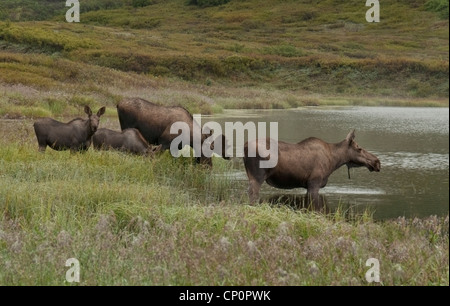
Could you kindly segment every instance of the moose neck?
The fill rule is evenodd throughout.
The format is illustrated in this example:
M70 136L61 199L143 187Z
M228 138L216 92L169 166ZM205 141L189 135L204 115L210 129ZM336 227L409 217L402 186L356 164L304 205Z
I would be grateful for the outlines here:
M86 139L87 139L93 136L94 132L93 134L90 124L90 119L86 119L88 120L84 120L83 127L84 125L84 131L86 134Z
M348 152L348 145L346 141L343 141L343 142L335 144L330 144L330 149L332 158L331 161L333 168L333 172L350 161L348 155L347 150Z

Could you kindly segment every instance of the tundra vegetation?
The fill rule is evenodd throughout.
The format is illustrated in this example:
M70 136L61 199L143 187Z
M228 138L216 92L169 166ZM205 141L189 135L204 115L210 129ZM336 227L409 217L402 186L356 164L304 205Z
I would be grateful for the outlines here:
M0 4L0 103L0 116L15 117L67 115L77 113L77 107L88 104L95 108L105 103L112 113L116 103L124 98L136 96L159 104L184 106L192 113L209 114L227 108L284 108L321 105L371 105L448 106L449 82L448 15L441 14L448 8L448 0L383 1L381 22L376 24L365 22L365 1L323 1L313 5L311 1L236 1L210 6L216 1L195 1L190 5L187 0L137 1L86 0L81 7L81 20L79 24L65 22L65 1L3 0Z
M449 285L449 217L431 217L423 219L406 219L401 217L394 220L374 221L369 212L354 214L342 209L326 215L268 203L249 206L246 192L235 192L243 182L222 174L231 172L231 163L220 158L214 159L214 167L209 170L197 166L193 160L175 160L168 152L149 158L112 151L89 150L86 154L73 154L49 150L44 154L38 154L32 129L24 124L19 139L4 141L10 137L2 134L0 145L0 285L65 285L66 259L73 258L79 259L81 270L81 285L368 285L364 274L370 269L364 265L369 258L377 258L381 265L381 280L383 285Z
M321 105L371 105L448 106L448 13L448 1L382 1L382 23L369 25L365 21L365 1L322 1L314 6L310 0L266 1L218 1L156 0L83 0L80 25L64 23L64 1L1 0L0 5L0 117L5 118L52 117L67 123L67 117L82 116L84 104L96 109L106 104L107 110L101 121L118 120L115 105L124 98L138 97L167 106L181 105L193 113L209 114L227 108L284 108ZM149 158L112 151L87 151L84 155L49 150L44 154L38 153L31 119L16 122L0 121L0 285L65 285L66 259L76 258L80 261L81 285L365 285L366 260L377 257L381 265L382 285L449 285L449 216L373 221L370 212L356 214L344 207L327 215L266 203L250 207L246 193L234 192L244 182L233 179L231 162L216 158L212 169L197 167L192 159L173 159L168 152Z

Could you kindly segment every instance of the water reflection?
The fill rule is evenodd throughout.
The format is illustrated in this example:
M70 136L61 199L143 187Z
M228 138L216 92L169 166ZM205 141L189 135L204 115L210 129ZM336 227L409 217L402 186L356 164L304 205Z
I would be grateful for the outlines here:
M358 107L339 107L335 108L305 108L293 110L253 111L231 111L209 119L223 123L227 121L256 122L279 122L279 140L295 143L313 135L331 143L342 141L350 130L356 129L356 140L361 146L380 157L383 170L379 173L370 173L365 169L352 169L352 179L348 180L347 169L341 168L330 177L327 187L320 191L330 206L335 207L340 204L348 204L362 210L366 207L373 207L376 211L374 216L378 219L394 218L400 216L414 216L447 215L449 210L449 108ZM264 184L261 193L263 198L273 200L284 196L284 200L290 199L293 206L299 203L306 191L302 189L287 191L272 188ZM232 175L238 180L242 180L244 187L238 192L246 192L246 176L242 163Z
M437 170L445 170L449 168L449 154L425 153L401 152L388 152L377 155L379 158L383 160L383 165L388 167L395 168L404 169Z

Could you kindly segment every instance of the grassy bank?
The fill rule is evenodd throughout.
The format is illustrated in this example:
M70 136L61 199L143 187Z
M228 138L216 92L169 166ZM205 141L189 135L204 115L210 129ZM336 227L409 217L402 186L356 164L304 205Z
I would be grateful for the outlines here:
M260 87L232 87L219 85L208 86L170 79L161 79L147 78L134 74L130 76L114 70L96 67L92 72L91 84L85 84L90 77L83 74L82 82L75 81L48 89L36 89L35 87L22 84L0 84L0 118L49 117L70 117L83 115L83 105L89 105L93 108L97 108L107 105L107 116L116 116L116 104L122 99L128 97L140 97L162 105L181 105L194 114L206 114L220 113L225 109L286 109L307 106L397 106L420 107L449 107L449 100L445 98L419 98L352 96L328 96L320 94L305 94L300 91L290 91ZM20 80L24 82L24 74Z
M82 155L50 151L40 155L26 136L20 143L0 144L0 285L65 285L65 260L76 257L81 263L81 285L365 285L366 260L373 257L379 259L381 264L381 280L384 285L449 285L449 262L448 218L436 218L374 222L367 214L349 221L340 213L328 216L265 204L249 207L245 194L231 193L237 182L220 174L230 171L229 164L216 160L213 172L193 166L190 161L173 160L170 156L162 155L152 160L116 153L91 151Z
M0 116L12 117L75 114L79 105L88 104L114 106L122 97L139 96L164 104L181 104L194 112L213 113L225 108L285 108L309 105L379 105L448 106L449 81L448 50L448 20L440 14L449 8L447 1L384 1L382 7L382 21L378 24L368 24L365 19L366 8L363 1L355 0L343 2L325 1L312 5L307 1L230 1L223 5L208 7L187 4L186 0L154 1L121 1L87 1L82 6L81 24L69 24L64 21L65 7L60 3L52 2L47 6L33 1L23 0L19 9L17 1L5 1L0 8L0 88Z

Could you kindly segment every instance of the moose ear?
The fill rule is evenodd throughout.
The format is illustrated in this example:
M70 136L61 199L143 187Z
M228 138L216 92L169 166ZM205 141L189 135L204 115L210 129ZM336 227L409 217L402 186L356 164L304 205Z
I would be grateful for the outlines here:
M92 115L92 111L90 107L87 105L85 105L84 110L87 115L88 113L88 116L91 116Z
M98 118L99 117L103 115L105 112L106 109L107 108L103 107L102 108L101 107L97 113Z
M355 135L355 130L354 130L348 134L346 138L346 140L350 145L353 142L356 136Z

